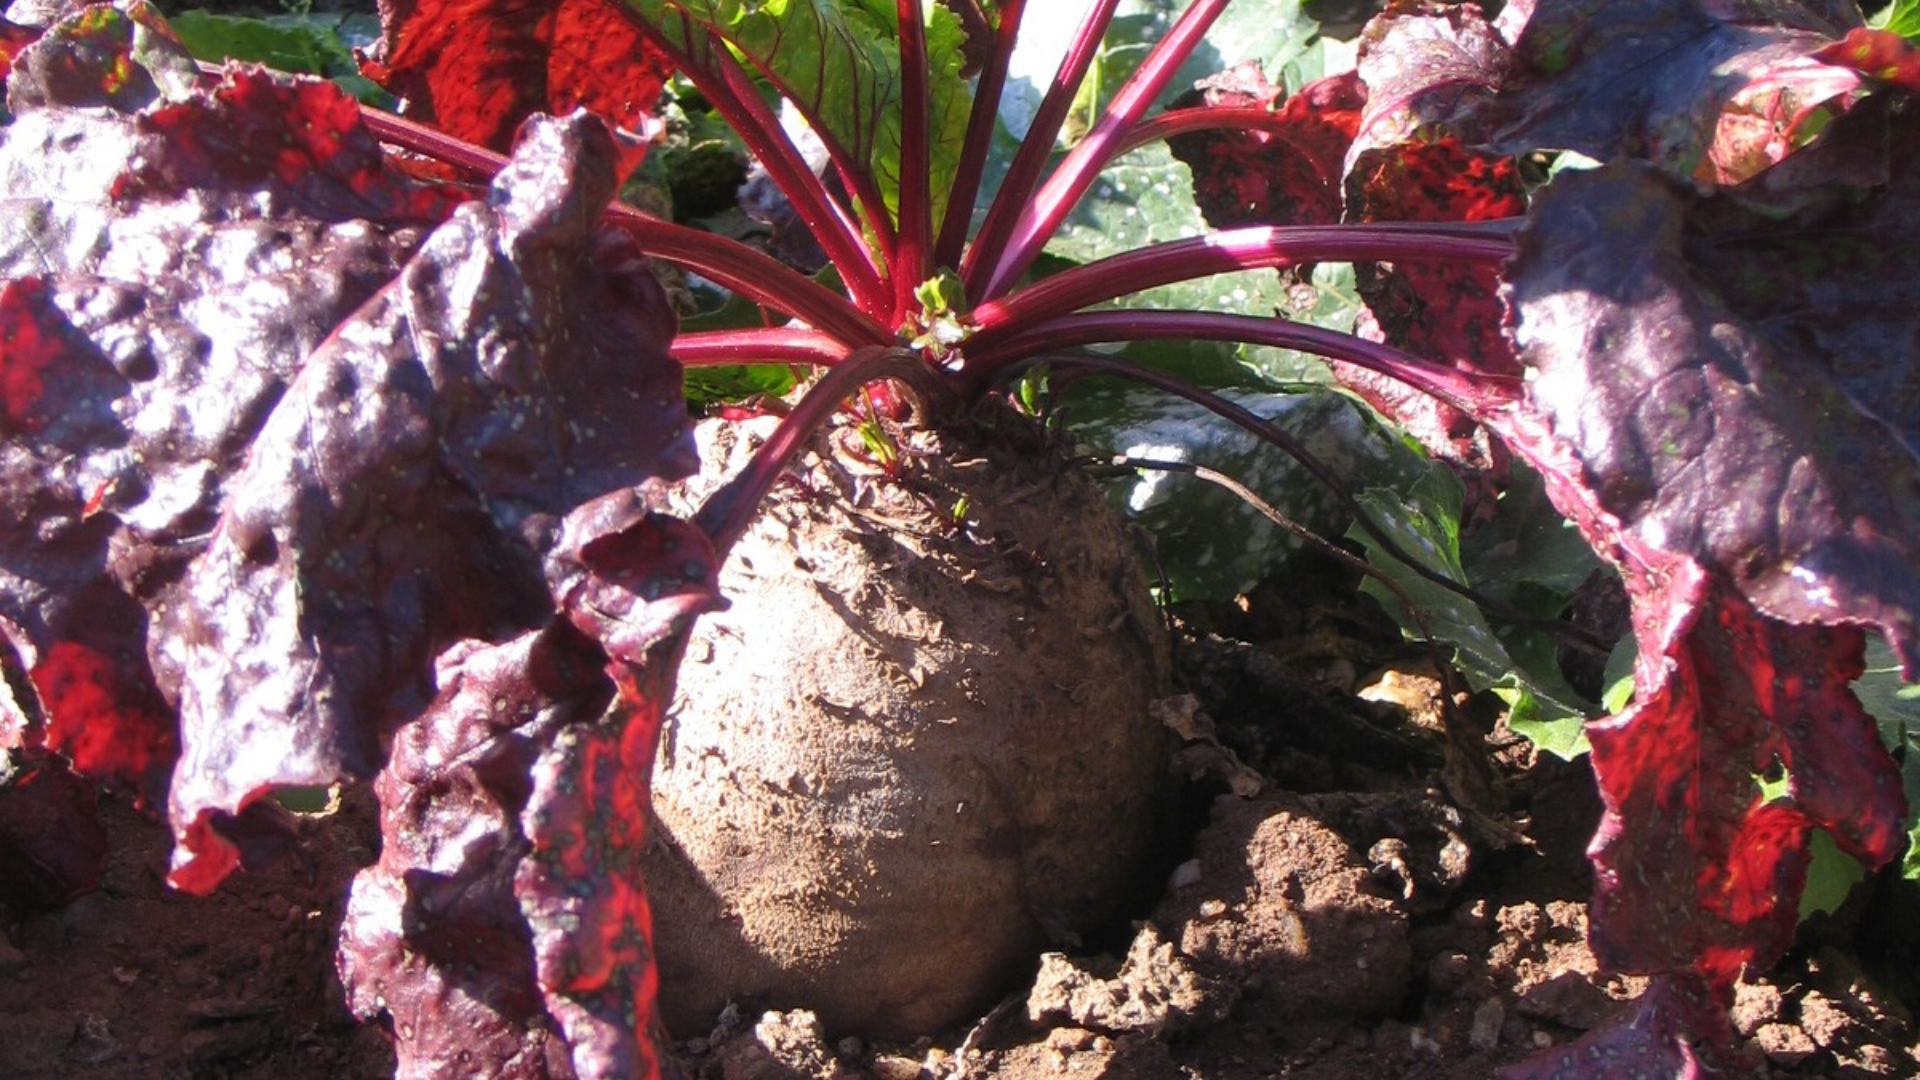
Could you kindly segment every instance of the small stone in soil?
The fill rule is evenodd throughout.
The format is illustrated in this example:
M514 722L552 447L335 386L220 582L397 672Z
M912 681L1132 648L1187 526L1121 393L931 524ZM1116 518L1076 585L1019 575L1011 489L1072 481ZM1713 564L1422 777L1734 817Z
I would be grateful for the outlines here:
M66 1049L66 1056L75 1062L91 1065L102 1064L118 1056L122 1048L120 1042L112 1035L107 1019L99 1014L83 1014L76 1030L72 1044Z
M1203 878L1202 866L1199 859L1190 859L1175 868L1169 881L1169 889L1179 889L1198 884Z
M1499 1045L1502 1027L1506 1018L1505 1008L1497 998L1490 998L1479 1005L1474 1011L1468 1040L1471 1047L1477 1050L1491 1050Z

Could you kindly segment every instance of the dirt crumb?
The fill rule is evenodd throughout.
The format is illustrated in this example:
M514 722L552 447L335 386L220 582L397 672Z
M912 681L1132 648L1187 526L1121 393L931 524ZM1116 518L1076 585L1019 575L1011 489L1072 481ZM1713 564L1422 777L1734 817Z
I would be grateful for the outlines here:
M1199 974L1173 944L1163 940L1157 927L1143 925L1116 972L1102 974L1098 969L1109 965L1073 961L1060 952L1046 955L1026 1004L1028 1020L1036 1025L1064 1022L1109 1033L1170 1034L1220 1020L1232 1006L1237 995L1233 985Z

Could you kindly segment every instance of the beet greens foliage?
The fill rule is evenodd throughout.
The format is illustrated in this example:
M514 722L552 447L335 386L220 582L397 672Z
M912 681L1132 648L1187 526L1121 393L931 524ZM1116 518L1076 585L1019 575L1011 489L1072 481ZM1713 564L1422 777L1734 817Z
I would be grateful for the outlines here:
M1512 1071L1514 1077L1686 1076L1739 1062L1725 1008L1740 970L1770 965L1790 943L1814 829L1872 867L1900 854L1907 811L1898 767L1851 688L1874 635L1920 680L1920 50L1841 0L1513 0L1491 21L1472 4L1396 3L1363 32L1357 67L1285 93L1254 66L1172 85L1227 2L1194 0L1092 112L1078 94L1120 5L1093 0L1017 141L998 115L1027 4L978 0L559 0L528 19L518 3L382 0L385 40L365 66L409 119L367 111L331 83L239 65L204 73L151 6L17 3L0 29L10 66L0 159L0 750L0 851L9 906L54 905L92 885L101 849L87 811L96 785L124 788L173 824L176 887L202 893L283 843L273 790L372 779L382 801L383 854L355 883L339 961L356 1012L390 1018L404 1077L653 1077L651 922L638 870L654 741L687 623L716 604L715 566L794 446L863 381L903 378L929 399L984 393L1039 358L1069 370L1100 343L1208 339L1305 350L1489 499L1518 459L1627 587L1638 654L1631 706L1587 725L1606 813L1594 846L1593 945L1606 965L1655 976L1632 1015ZM825 285L752 248L614 202L674 72L727 121L833 270ZM756 464L690 523L659 512L659 489L692 471L682 366L806 362L829 370ZM1071 265L1043 255L1117 155L1164 139L1186 165L1209 231ZM1367 311L1352 334L1248 310L1138 308L1126 298L1209 274L1354 263ZM762 326L678 332L651 262L693 270L765 311ZM1602 163L1529 184L1524 166L1555 154ZM820 155L803 153L767 91L810 130Z

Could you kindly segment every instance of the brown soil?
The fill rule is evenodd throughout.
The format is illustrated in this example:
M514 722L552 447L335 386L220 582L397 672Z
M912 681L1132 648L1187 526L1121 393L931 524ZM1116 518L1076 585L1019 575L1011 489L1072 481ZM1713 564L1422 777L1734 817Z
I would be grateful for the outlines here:
M976 1020L905 1043L870 1041L864 1032L822 1028L802 1001L772 1002L788 1012L728 1008L674 1045L687 1074L717 1080L1025 1080L1043 1077L1377 1080L1394 1077L1484 1078L1540 1046L1563 1043L1603 1020L1638 990L1636 980L1600 975L1583 939L1590 879L1582 853L1598 808L1584 766L1534 758L1523 743L1493 731L1504 820L1522 822L1530 844L1500 848L1496 831L1434 789L1442 743L1430 726L1435 683L1325 567L1264 589L1244 607L1186 614L1178 665L1186 694L1164 704L1159 715L1180 737L1172 762L1188 784L1193 833L1158 899L1129 914L1137 925L1032 962L1028 976ZM205 901L166 892L164 832L115 802L104 807L116 850L101 889L60 910L5 926L0 938L0 1076L12 1080L226 1078L358 1080L392 1075L381 1031L351 1022L332 972L332 943L351 871L371 860L377 839L366 798L303 819L306 854L265 873L240 874ZM1912 1077L1920 1074L1912 1021L1918 904L1910 888L1883 881L1833 917L1806 924L1801 948L1768 977L1742 987L1735 1019L1758 1056L1753 1077Z

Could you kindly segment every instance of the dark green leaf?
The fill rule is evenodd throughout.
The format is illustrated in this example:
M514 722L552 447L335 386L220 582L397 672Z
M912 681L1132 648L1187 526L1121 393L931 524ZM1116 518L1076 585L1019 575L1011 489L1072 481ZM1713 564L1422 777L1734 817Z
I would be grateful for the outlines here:
M1408 489L1374 488L1358 496L1374 524L1426 569L1493 595L1533 617L1558 617L1571 593L1570 579L1576 585L1598 566L1589 549L1575 552L1560 537L1541 528L1539 485L1521 485L1502 503L1513 520L1487 527L1492 536L1476 551L1476 564L1483 568L1507 556L1523 570L1520 576L1503 569L1478 577L1471 576L1463 557L1462 522L1466 494L1450 467L1435 463ZM1365 545L1369 562L1412 599L1417 610L1412 613L1394 591L1371 578L1363 587L1413 636L1427 635L1455 649L1455 662L1475 690L1493 690L1507 701L1521 727L1540 724L1557 752L1572 752L1573 740L1565 721L1582 721L1599 713L1598 705L1574 690L1559 671L1552 639L1537 630L1496 625L1470 599L1426 579L1387 553L1372 536L1356 526L1347 535Z

